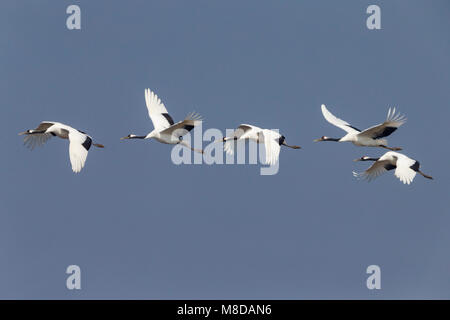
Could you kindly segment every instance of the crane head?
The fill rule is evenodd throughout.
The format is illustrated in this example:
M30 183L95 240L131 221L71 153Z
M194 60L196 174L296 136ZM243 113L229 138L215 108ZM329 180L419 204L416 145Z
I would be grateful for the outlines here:
M132 134L130 134L126 136L121 138L120 140L131 139L135 139L140 138L139 136Z
M314 140L314 142L327 141L328 139L329 138L325 136L321 136L323 137Z
M361 156L363 157L354 160L355 162L360 161L376 161L379 159L375 159L367 156Z

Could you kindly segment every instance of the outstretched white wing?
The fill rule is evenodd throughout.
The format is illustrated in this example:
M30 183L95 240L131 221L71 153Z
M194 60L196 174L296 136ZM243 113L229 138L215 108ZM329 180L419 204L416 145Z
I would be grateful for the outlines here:
M250 125L246 124L241 124L225 142L224 147L224 151L228 154L233 155L234 153L235 146L236 140L243 138L244 140L248 133L249 133L254 131L255 135L261 130L261 129L255 126Z
M280 134L271 130L265 129L264 129L259 133L263 135L266 157L266 164L271 165L275 165L279 158L280 149L280 145L279 142Z
M88 153L88 149L90 148L92 141L90 137L75 130L69 130L69 154L73 172L77 173L81 171L85 164L87 157Z
M415 171L410 167L413 166L416 162L416 161L402 154L401 153L399 157L398 155L397 163L397 167L395 171L395 176L401 180L404 184L408 184L409 185L413 180L416 175L416 171Z
M160 134L167 134L171 135L175 133L179 134L180 135L184 135L188 132L189 132L197 126L203 121L202 117L198 114L194 112L192 112L182 121L180 121L174 124L160 132Z
M396 115L396 108L391 109L391 107L388 112L387 118L385 122L367 129L360 133L361 136L365 136L369 137L373 139L378 139L389 136L391 134L395 131L402 125L406 122L405 116L398 113Z
M224 144L224 150L227 154L232 155L234 154L235 144L235 140L226 140Z
M145 89L145 99L148 112L154 126L157 131L161 131L169 127L174 124L172 117L168 114L167 110L164 105L161 101L156 94L149 89Z
M324 104L322 104L321 108L324 118L330 123L340 128L348 133L358 133L361 131L360 130L352 126L347 122L343 120L338 118L335 116L330 112L328 110Z

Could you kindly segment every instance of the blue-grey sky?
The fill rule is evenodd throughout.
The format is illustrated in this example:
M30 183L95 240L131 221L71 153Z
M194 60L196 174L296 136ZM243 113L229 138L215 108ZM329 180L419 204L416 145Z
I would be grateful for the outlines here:
M450 1L209 1L42 1L6 0L0 2L0 119L1 123L0 238L0 298L119 299L211 299L224 298L305 299L450 298L450 233L448 149L450 102ZM152 141L119 141L120 137L130 133L145 134L153 129L145 108L144 91L147 87L157 92L176 121L194 109L205 117L203 128L231 129L242 122L281 130L289 143L301 145L303 149L281 151L279 174L261 177L258 165L174 165L170 159L171 147ZM326 122L319 110L323 102L337 115L362 129L383 121L390 106L397 106L409 121L389 138L390 145L404 147L404 153L420 161L423 171L435 177L433 182L417 176L413 184L405 187L391 172L370 183L355 180L351 172L364 170L368 164L351 162L362 155L379 156L385 151L342 143L312 143L320 135L339 136L344 132ZM32 152L24 147L17 133L34 127L42 120L61 121L89 133L107 148L90 150L85 169L79 174L71 173L67 142L56 138ZM82 290L66 290L66 266L73 264L81 266ZM373 264L381 266L382 289L371 291L366 288L366 267ZM72 3L81 6L81 31L66 29L66 7ZM371 3L381 6L381 30L366 29L366 9Z

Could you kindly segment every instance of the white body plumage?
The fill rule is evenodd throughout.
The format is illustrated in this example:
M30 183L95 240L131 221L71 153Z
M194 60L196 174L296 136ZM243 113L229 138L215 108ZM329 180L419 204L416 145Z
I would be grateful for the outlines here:
M84 166L87 158L88 152L92 144L103 149L104 145L92 143L92 138L85 133L62 123L49 121L44 121L35 129L28 130L18 134L21 135L26 135L24 139L24 144L28 147L32 149L43 144L53 136L56 136L62 139L69 139L69 156L73 172L78 173Z
M389 151L379 158L372 158L365 156L355 160L356 161L374 161L374 164L365 171L361 173L352 172L355 177L367 179L369 181L388 171L396 169L394 173L396 177L405 184L411 184L417 173L422 174L425 178L432 179L432 177L420 171L420 162L410 158L403 154L397 152Z
M161 143L168 144L181 144L195 151L203 153L203 150L194 149L186 142L182 140L182 137L196 126L200 124L202 120L200 116L195 113L191 113L182 121L175 123L164 105L155 93L149 89L145 89L145 101L149 116L154 126L154 130L144 136L139 136L134 134L130 134L120 139L154 139Z
M251 140L261 144L263 143L265 147L265 152L266 156L265 163L269 165L273 165L278 161L279 157L280 150L282 145L295 149L300 149L300 146L291 146L286 144L285 137L275 131L267 129L263 129L252 125L246 124L241 124L233 133L232 137L226 137L222 140L225 142L224 149L228 154L233 155L234 153L234 147L235 141L240 140Z
M315 140L316 142L321 141L350 142L357 146L376 147L380 147L396 151L401 150L401 148L391 148L387 146L387 140L384 138L390 135L406 122L405 118L399 114L396 114L395 108L389 109L387 119L381 124L369 128L363 131L356 128L345 121L336 117L327 109L325 105L322 105L321 108L324 118L330 123L338 127L347 132L347 134L341 138L331 138L324 136Z

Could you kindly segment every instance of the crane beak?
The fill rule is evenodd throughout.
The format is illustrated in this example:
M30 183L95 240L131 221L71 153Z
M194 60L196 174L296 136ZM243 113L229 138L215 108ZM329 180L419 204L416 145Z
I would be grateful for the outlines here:
M357 159L352 160L355 162L361 161L361 158L359 158Z
M122 140L131 139L127 136L123 137L119 139Z
M17 135L24 135L28 133L27 131L23 132L21 132Z
M324 141L324 139L323 138L319 138L312 141L317 142Z

